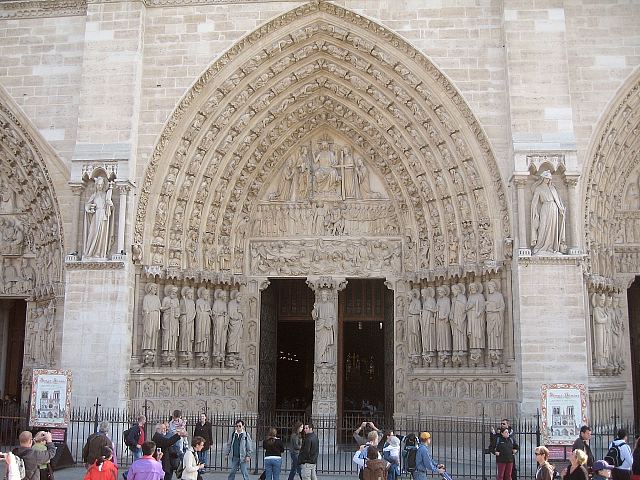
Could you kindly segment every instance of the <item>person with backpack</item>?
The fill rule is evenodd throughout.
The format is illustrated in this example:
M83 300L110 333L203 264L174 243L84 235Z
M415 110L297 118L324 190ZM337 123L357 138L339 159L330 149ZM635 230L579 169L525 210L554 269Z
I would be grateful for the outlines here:
M137 422L130 427L127 431L123 432L123 437L124 437L126 446L128 447L132 454L134 461L138 459L143 455L141 446L145 441L145 428L146 418L143 414L137 417Z
M387 480L396 480L396 478L400 476L400 439L395 436L389 436L386 441L387 445L383 449L382 458L389 463L387 476Z
M422 432L419 437L420 443L416 452L416 461L415 470L412 475L414 480L426 480L426 475L427 471L436 473L444 474L445 469L443 464L436 464L431 455L429 448L431 441L431 434L428 432Z
M408 473L411 476L415 470L416 462L416 455L419 444L418 438L415 434L411 433L404 437L404 444L402 456L403 460L404 471Z
M84 480L118 480L118 468L112 461L113 455L113 451L110 447L104 446L101 452L101 455L97 457L86 473Z
M366 465L368 457L368 452L370 448L375 449L376 453L376 458L381 458L377 446L379 442L378 431L376 430L370 430L367 436L367 442L360 447L355 453L352 460L354 464L358 465L358 478L362 480L363 476L363 471Z
M608 464L627 470L631 470L633 463L633 459L631 449L627 442L628 435L625 429L621 428L617 432L616 438L609 444L609 449L604 459Z
M380 458L380 453L375 445L369 445L367 448L367 456L365 465L362 471L362 476L363 480L386 480L387 476L387 469L388 463L384 460Z
M46 451L37 451L32 448L33 442L33 437L31 432L27 431L23 431L19 436L19 442L20 446L11 451L16 458L16 462L19 468L24 470L24 475L20 477L23 480L39 480L39 465L48 462L55 456L56 448L52 441L52 437L50 432L44 432L45 444L47 448Z
M250 435L246 430L244 421L239 419L235 423L235 428L230 437L228 442L225 447L224 451L225 459L231 457L231 461L230 472L228 476L228 480L234 480L236 471L240 470L244 480L249 480L248 467L252 455L254 451L253 446L253 441Z

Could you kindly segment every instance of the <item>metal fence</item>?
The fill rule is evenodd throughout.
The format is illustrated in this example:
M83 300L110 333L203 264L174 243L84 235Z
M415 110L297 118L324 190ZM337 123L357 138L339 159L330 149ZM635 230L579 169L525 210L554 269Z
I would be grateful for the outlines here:
M487 479L496 477L495 457L486 452L490 439L490 428L498 426L499 421L488 417L472 418L449 418L424 416L403 417L394 423L381 414L369 415L349 413L338 424L334 417L314 418L315 431L319 438L320 452L317 468L318 473L357 476L357 469L351 460L358 447L352 437L353 431L364 421L373 421L379 429L393 429L397 436L428 431L432 434L432 454L437 463L444 463L454 478ZM221 471L229 468L223 452L236 420L242 418L254 442L255 452L251 461L251 469L257 473L263 469L263 456L262 441L268 428L275 427L287 445L291 427L295 421L308 421L303 411L280 412L267 416L209 413L208 418L212 425L212 444L208 452L207 464L210 471ZM170 418L170 412L145 411L132 413L124 410L95 407L72 410L67 435L67 444L76 462L82 463L82 448L88 436L97 430L99 422L106 420L110 422L111 437L115 445L117 461L121 465L129 465L133 458L123 442L123 432L131 426L139 413L145 413L147 419L146 438L152 438L154 426ZM542 443L539 417L513 421L512 426L520 450L516 459L519 479L534 478L536 467L533 449ZM20 431L28 428L27 411L14 407L10 408L0 405L0 443L6 447L15 444ZM632 440L638 429L615 418L607 425L592 425L591 447L596 458L602 458L619 427L626 427ZM191 434L201 412L183 414ZM287 451L283 457L283 476L290 470L290 457ZM559 459L555 465L561 468L567 463Z

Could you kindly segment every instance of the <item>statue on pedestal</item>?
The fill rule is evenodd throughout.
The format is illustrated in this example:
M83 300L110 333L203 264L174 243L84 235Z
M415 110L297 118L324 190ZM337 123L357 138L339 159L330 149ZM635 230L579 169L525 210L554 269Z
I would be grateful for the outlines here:
M469 294L466 307L467 319L467 332L469 339L469 347L470 353L469 360L471 365L476 366L480 363L482 353L485 347L486 320L485 319L485 299L482 293L482 284L478 282L472 282L469 286Z
M105 177L100 176L95 179L95 191L86 203L85 208L84 257L89 258L93 258L106 259L109 250L111 238L113 233L113 221L112 212L113 208L112 195L112 189L108 181Z
M531 207L531 242L533 254L558 254L565 250L565 208L555 187L551 182L552 176L551 172L545 171L539 176L541 177L534 187L533 197Z
M487 335L489 352L489 356L492 366L499 364L501 360L504 347L504 318L505 304L503 294L497 290L494 280L487 283L487 292L485 307L486 311L487 331Z
M158 343L158 337L160 329L161 302L158 296L158 286L154 283L147 283L145 286L145 295L143 299L142 313L143 325L142 350L143 356L143 365L148 366L154 364Z
M162 341L162 359L163 363L168 365L173 366L176 360L176 349L179 332L180 302L178 298L178 287L173 285L167 285L165 288L165 296L162 301L161 309L162 315L161 319Z
M210 343L211 313L210 294L208 289L204 287L200 287L197 292L195 327L195 336L194 351L200 366L207 366L208 360L208 355Z
M336 314L334 302L330 299L329 290L323 289L320 293L320 301L315 303L312 312L312 317L316 323L315 327L316 337L315 361L317 365L322 364L335 365L335 342L334 327L336 320Z
M180 327L179 348L179 353L181 361L188 363L192 356L193 351L194 333L194 322L196 315L196 309L193 288L189 287L183 287L181 292L179 329Z

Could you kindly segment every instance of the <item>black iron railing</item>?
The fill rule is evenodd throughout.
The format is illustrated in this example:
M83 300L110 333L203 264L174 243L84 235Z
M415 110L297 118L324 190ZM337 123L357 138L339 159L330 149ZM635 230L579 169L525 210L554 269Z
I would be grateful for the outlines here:
M380 430L392 429L398 435L428 431L432 434L432 454L437 463L444 463L454 478L481 479L495 478L495 456L486 453L490 440L490 428L498 426L499 421L485 417L471 418L417 416L396 418L395 423L380 412L370 415L357 412L348 412L342 418L328 417L315 418L315 431L321 441L317 472L324 474L356 474L358 468L351 462L357 446L352 436L354 430L364 421L372 421ZM82 463L82 448L88 436L96 431L100 421L110 421L110 434L116 449L117 462L121 465L127 465L133 460L123 440L123 432L133 424L137 415L145 414L147 418L146 437L152 438L156 424L169 420L171 412L146 409L140 412L130 412L120 409L111 409L100 407L98 400L93 408L72 409L70 423L67 430L67 444L76 462ZM223 451L237 419L243 419L255 446L250 469L258 473L263 467L262 441L268 428L275 427L287 446L291 427L295 421L308 421L304 411L277 411L273 415L229 414L208 413L208 418L212 425L212 444L208 452L207 464L210 470L221 471L229 468ZM533 478L535 474L534 448L542 443L539 417L516 420L512 424L516 440L520 447L516 462L520 478ZM29 427L27 411L12 405L0 405L0 442L2 451L16 443L19 432ZM596 458L603 457L618 428L627 427L631 442L638 429L614 416L611 423L606 425L592 425L591 447ZM185 412L183 416L191 434L201 412ZM290 457L287 451L283 459L283 474L290 469ZM557 461L558 466L564 466L564 461Z

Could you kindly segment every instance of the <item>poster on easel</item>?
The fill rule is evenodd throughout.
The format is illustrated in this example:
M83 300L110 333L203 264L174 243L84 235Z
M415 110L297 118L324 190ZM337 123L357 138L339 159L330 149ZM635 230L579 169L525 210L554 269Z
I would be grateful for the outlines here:
M52 427L65 428L68 426L70 418L70 403L72 376L71 371L67 370L47 369L33 369L29 425L32 427Z
M587 424L587 399L586 388L584 384L546 384L541 386L541 401L543 445L571 445L579 435L581 426Z

